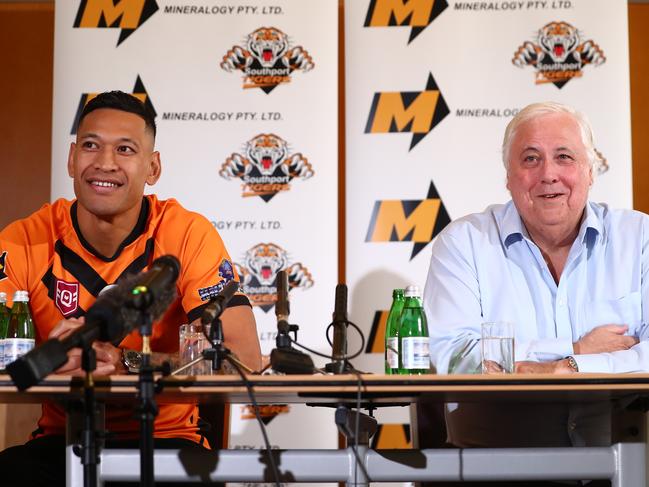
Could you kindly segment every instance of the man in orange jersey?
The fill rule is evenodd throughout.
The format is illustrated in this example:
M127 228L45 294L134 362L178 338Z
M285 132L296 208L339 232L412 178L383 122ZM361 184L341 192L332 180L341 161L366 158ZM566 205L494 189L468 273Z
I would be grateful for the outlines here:
M178 296L160 320L154 324L151 339L154 357L169 357L178 352L178 328L181 323L198 321L209 299L218 294L227 282L238 278L220 236L206 218L185 209L175 200L159 200L153 195L144 196L144 188L157 182L161 173L160 154L153 149L156 130L154 116L145 104L129 94L115 91L100 94L86 105L79 120L76 142L71 144L68 161L68 174L73 178L76 201L60 200L46 205L27 218L13 223L0 232L0 290L11 296L15 290L28 290L38 343L54 337L63 338L82 325L84 315L103 288L124 276L142 271L158 257L171 253L180 260L181 271L176 285ZM24 445L7 449L0 454L1 485L14 485L5 475L15 471L15 485L65 485L65 412L59 404L43 403L43 412L32 438ZM246 295L236 294L222 315L225 343L253 371L260 368L260 350L253 313ZM198 411L194 404L161 404L155 422L156 447L198 447L202 440L198 427ZM97 375L125 374L130 364L123 359L141 348L141 338L136 330L117 345L96 341ZM134 420L132 404L108 408L106 415L106 427L120 446L137 447L139 424ZM68 362L56 373L81 376L81 353L79 349L70 351Z

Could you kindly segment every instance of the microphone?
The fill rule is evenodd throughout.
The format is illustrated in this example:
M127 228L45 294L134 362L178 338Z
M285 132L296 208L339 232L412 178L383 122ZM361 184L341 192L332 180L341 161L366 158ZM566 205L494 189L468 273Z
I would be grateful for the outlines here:
M276 276L276 290L277 298L275 306L275 313L277 320L277 328L279 333L288 333L290 330L290 326L288 321L290 312L289 294L288 285L288 275L286 270L280 270Z
M140 312L131 306L134 289L147 281L150 270L136 275L126 277L100 295L92 306L86 312L83 325L64 339L53 338L48 340L8 365L6 369L19 390L25 390L36 384L42 379L62 366L67 362L67 351L77 347L88 347L96 340L111 342L116 346L129 333L140 324ZM152 302L147 309L155 321L161 316L176 297L175 286L170 285L165 289L156 287L158 299Z
M342 374L345 370L347 351L347 325L348 321L347 312L347 286L344 284L337 284L335 291L335 304L332 323L333 327L333 333L332 354L333 362L326 365L326 370L338 374Z
M238 290L240 285L238 281L230 280L223 288L216 297L212 298L207 306L204 310L201 316L201 322L203 326L213 323L213 321L221 315L227 304Z
M132 288L132 297L131 304L137 309L141 310L146 309L150 306L172 287L175 283L178 277L180 270L180 263L177 258L171 255L165 255L155 259L147 272L140 274L141 278L139 282Z
M347 353L347 341L346 328L348 320L347 315L347 286L344 284L337 284L335 291L335 306L333 316L333 326L334 330L333 343L333 356L334 360L343 360Z

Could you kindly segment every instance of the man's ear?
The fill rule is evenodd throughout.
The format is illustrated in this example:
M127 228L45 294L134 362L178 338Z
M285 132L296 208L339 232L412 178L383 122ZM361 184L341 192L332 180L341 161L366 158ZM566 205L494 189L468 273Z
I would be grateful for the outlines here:
M70 145L70 146L67 165L68 173L69 177L73 178L74 176L74 154L76 147L76 145L73 141Z
M151 155L149 170L149 174L145 182L149 185L153 185L157 182L160 177L161 173L161 163L160 154L158 151L154 151Z

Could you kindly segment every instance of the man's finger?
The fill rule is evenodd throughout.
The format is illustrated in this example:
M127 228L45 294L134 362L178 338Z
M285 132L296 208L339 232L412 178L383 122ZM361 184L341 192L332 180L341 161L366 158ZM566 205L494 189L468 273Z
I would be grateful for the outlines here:
M628 331L628 325L607 324L609 325L603 325L596 328L597 329L603 329L612 333L618 334L622 335Z

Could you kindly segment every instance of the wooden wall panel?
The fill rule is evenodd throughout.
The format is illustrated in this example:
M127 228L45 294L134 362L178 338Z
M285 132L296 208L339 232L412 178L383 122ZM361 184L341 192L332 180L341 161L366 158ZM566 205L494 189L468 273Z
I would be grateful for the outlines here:
M53 54L54 14L54 4L49 2L39 3L0 3L0 57L2 64L0 79L0 92L2 96L2 107L0 111L0 193L1 197L0 228L18 218L26 216L50 199Z
M634 208L649 214L649 28L649 3L635 3L629 5L630 74L631 105L633 178Z

